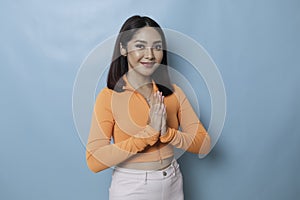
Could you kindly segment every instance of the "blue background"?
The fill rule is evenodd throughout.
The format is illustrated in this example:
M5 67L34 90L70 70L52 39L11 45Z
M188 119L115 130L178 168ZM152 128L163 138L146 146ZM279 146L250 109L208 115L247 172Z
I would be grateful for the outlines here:
M117 33L125 19L134 14L147 15L153 18L163 27L173 29L192 37L206 49L218 67L223 78L227 95L227 116L222 134L217 144L209 156L201 160L195 155L187 153L179 159L184 177L184 187L186 200L233 200L267 199L278 200L287 199L292 200L300 197L300 162L299 158L300 128L299 78L300 68L299 54L300 50L300 2L296 0L277 1L271 0L260 0L244 1L233 0L189 1L110 1L16 1L0 1L0 58L1 62L0 81L1 100L0 131L0 199L75 199L107 199L110 181L111 169L95 174L89 171L85 162L85 152L75 127L72 114L72 92L77 70L84 59L95 46L108 37ZM203 106L210 101L205 99L202 108L201 119L207 128L209 122L209 110ZM186 68L187 75L190 68Z

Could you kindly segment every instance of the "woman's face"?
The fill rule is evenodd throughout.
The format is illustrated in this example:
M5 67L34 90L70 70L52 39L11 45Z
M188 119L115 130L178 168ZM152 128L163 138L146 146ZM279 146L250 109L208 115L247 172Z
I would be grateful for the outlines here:
M163 56L163 52L162 39L160 35L154 28L150 27L143 27L134 34L132 38L127 44L127 57L129 70L133 70L137 73L144 76L149 76L153 74L153 73L158 67L162 60Z

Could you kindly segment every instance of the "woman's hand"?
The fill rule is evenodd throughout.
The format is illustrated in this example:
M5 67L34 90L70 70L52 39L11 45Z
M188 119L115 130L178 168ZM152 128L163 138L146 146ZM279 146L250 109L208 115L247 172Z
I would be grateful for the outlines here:
M161 136L165 135L167 131L167 122L166 124L167 117L166 106L164 105L163 115L162 116L161 131Z
M156 130L160 132L161 130L163 120L163 116L165 113L165 106L163 102L164 97L163 97L161 92L157 91L158 92L154 93L153 101L150 105L150 110L149 112L150 116L150 120L149 125Z

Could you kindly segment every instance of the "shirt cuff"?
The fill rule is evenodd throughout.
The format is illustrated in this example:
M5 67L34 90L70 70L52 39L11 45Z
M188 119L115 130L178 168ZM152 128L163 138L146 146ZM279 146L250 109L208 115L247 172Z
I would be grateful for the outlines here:
M169 142L174 138L177 131L177 130L168 127L166 134L162 136L160 136L160 141L163 143L167 143Z
M159 136L159 131L155 130L154 128L149 125L148 124L140 134L134 135L134 138L144 142L147 147L147 144L151 145L150 146L154 145L157 141Z

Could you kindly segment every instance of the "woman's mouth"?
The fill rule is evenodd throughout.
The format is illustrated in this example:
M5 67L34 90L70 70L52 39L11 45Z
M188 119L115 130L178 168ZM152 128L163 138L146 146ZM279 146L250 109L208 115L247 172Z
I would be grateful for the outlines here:
M156 63L154 62L139 62L142 64L146 67L149 68L154 67L152 66Z

